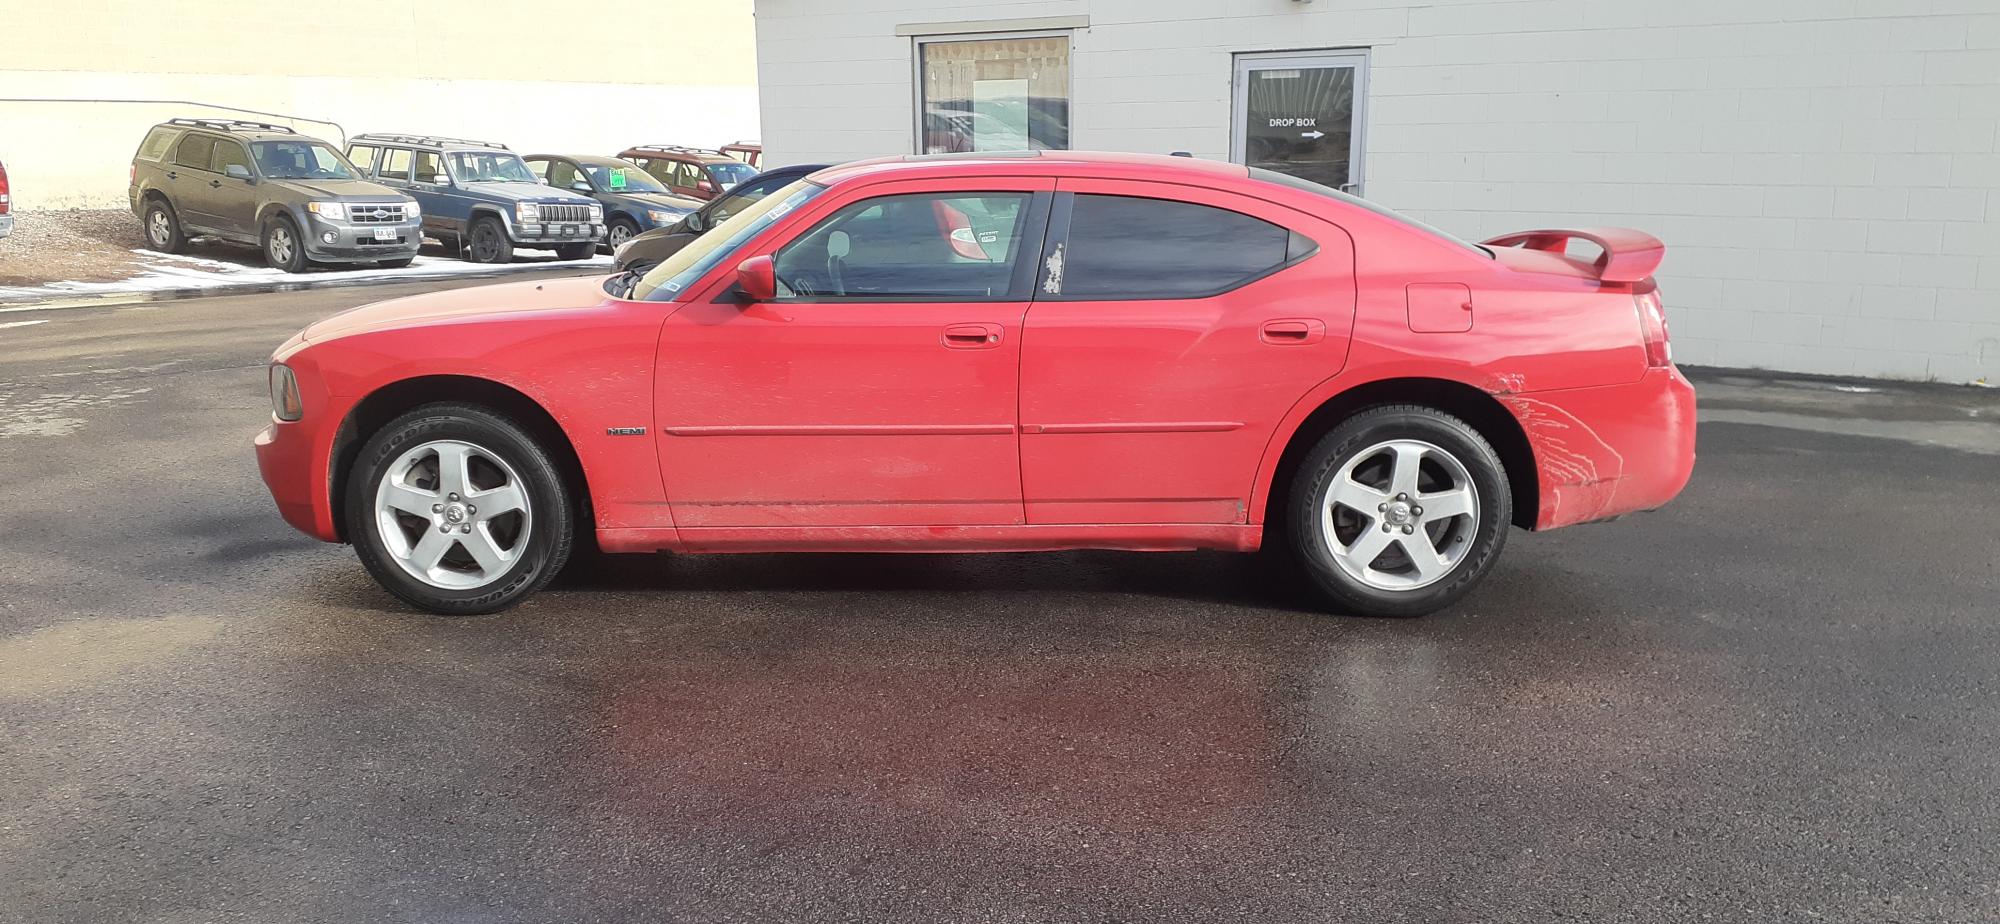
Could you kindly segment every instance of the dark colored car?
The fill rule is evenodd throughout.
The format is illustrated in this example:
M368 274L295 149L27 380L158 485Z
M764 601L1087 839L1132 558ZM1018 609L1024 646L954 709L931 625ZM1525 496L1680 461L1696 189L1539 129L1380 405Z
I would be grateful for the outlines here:
M270 266L289 272L300 272L312 263L378 262L390 266L408 265L422 244L420 208L411 197L373 182L329 144L278 125L227 119L173 119L152 127L133 158L128 195L132 211L141 219L149 247L162 252L180 252L189 238L197 235L261 247Z
M406 191L424 205L424 229L475 263L509 263L516 248L555 250L560 259L575 260L593 257L604 234L603 207L588 197L544 187L517 154L497 143L443 137L397 134L362 134L351 138L347 155L361 171L387 186Z
M614 250L614 262L620 272L641 264L650 266L667 258L690 242L744 208L800 178L830 166L826 164L806 164L774 168L744 181L724 195L712 200L674 224L637 235Z
M712 199L755 175L758 169L742 160L717 150L671 145L647 145L625 149L618 157L636 164L659 181L675 194L702 200Z
M700 201L672 194L655 178L630 162L610 157L537 154L524 158L530 169L547 186L588 196L602 204L606 229L604 243L614 249L643 232L672 226L702 206Z

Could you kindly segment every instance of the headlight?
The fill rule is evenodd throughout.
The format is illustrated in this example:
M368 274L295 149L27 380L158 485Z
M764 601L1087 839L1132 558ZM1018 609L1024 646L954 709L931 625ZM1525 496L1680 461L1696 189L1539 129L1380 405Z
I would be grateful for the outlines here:
M272 364L269 371L269 381L270 395L274 414L280 421L296 421L302 418L303 408L296 377L288 367L282 364Z
M313 201L307 203L306 207L311 212L331 221L346 221L347 213L344 203L329 201Z
M538 202L519 202L516 206L516 219L522 223L539 223L540 219Z
M668 210L649 209L647 215L652 222L663 225L672 223L680 219L685 213L676 212Z
M593 204L589 206L589 215L591 223L602 223L603 219L603 209L601 205L597 204Z
M413 219L421 217L421 210L420 205L415 199L405 202L406 218Z

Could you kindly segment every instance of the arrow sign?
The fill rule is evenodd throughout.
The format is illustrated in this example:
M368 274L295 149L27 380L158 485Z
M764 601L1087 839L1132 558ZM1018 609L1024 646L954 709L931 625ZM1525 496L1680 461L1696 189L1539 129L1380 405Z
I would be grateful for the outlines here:
M1302 132L1300 137L1316 140L1325 137L1325 133L1314 130L1316 131Z

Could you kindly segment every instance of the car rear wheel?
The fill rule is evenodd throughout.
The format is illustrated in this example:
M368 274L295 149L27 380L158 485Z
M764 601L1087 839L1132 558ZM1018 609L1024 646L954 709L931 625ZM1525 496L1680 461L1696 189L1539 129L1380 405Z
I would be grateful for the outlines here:
M1503 466L1489 443L1465 421L1433 409L1416 406L1385 406L1364 411L1338 425L1315 445L1295 476L1287 510L1293 550L1316 589L1338 609L1363 615L1412 616L1434 612L1462 598L1489 570L1502 549L1511 517L1511 496Z
M174 209L164 199L154 199L145 210L145 232L148 244L153 250L166 253L181 253L186 247L186 238L181 230Z
M309 264L297 228L288 217L281 216L266 222L263 234L263 250L268 265L287 273L298 273L304 271Z
M408 603L434 613L457 615L488 613L511 607L546 583L566 562L573 546L574 502L558 469L537 441L515 421L485 408L463 404L435 404L417 408L384 427L364 445L350 479L345 514L347 533L365 567L384 588Z
M500 220L489 215L474 219L467 241L467 252L471 261L476 263L501 264L512 262L513 247Z
M583 242L578 243L558 245L557 250L558 258L562 260L575 260L586 259L595 255L598 245L594 242Z

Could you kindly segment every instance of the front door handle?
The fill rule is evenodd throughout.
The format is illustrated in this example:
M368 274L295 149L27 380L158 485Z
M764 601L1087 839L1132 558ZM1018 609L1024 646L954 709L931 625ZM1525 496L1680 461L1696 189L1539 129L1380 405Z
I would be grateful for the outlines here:
M949 325L944 329L942 339L943 346L954 349L989 349L997 347L1002 339L1002 327L997 324L975 323Z
M170 171L166 173L166 177L171 180L178 179L178 172Z
M209 184L212 188L218 188L222 185L219 180L211 180Z
M1265 343L1273 345L1303 345L1317 343L1325 338L1325 324L1317 319L1279 319L1265 322L1260 329L1260 339Z

